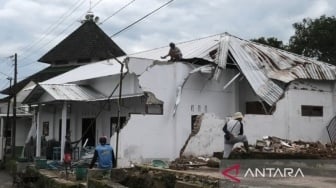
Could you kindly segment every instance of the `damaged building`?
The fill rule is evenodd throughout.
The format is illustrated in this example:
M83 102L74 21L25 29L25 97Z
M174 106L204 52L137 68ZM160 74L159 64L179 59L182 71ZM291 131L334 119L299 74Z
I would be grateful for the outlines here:
M37 128L38 137L43 133L44 127L48 127L48 139L60 140L67 132L71 134L73 140L82 140L78 146L95 146L99 137L105 135L111 138L111 145L117 150L118 166L126 166L134 162L144 162L154 159L172 160L179 156L183 147L184 155L211 155L215 151L223 151L224 139L222 129L228 117L238 110L245 114L245 131L250 141L254 141L266 135L276 136L288 139L328 142L333 138L328 135L327 127L334 116L336 67L331 65L267 46L244 40L225 33L176 44L183 53L183 59L177 62L161 61L160 56L165 55L170 48L164 47L85 65L43 82L38 83L34 88L30 88L29 94L22 103L37 106L33 120Z

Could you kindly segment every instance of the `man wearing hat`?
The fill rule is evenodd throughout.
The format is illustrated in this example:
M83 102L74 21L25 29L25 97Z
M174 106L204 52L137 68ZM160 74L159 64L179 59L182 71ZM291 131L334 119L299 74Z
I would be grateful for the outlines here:
M225 132L224 147L224 151L223 158L228 158L231 152L233 147L236 143L243 142L246 151L249 151L247 138L244 134L242 119L243 119L243 116L241 112L237 112L235 113L234 113L231 119L227 122L223 128L224 134Z
M99 138L100 145L97 146L94 152L94 156L93 157L89 168L91 169L94 165L97 160L98 160L98 168L101 169L109 170L110 169L116 167L116 160L115 160L113 148L108 144L107 145L107 140L106 136L103 136Z

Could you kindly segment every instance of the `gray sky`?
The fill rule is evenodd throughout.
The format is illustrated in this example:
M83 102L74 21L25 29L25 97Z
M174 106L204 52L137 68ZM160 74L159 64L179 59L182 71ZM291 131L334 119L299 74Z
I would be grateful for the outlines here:
M264 37L275 37L287 43L290 36L294 34L292 23L299 22L305 17L316 18L324 14L328 16L336 16L336 0L211 0L175 0L169 5L127 30L112 38L126 53L130 53L166 45L171 41L176 42L188 40L225 32L232 34L245 39ZM38 59L79 26L81 20L90 7L90 0L0 0L0 76L0 90L10 85L5 75L13 76L13 64L9 57L15 53L18 53L18 63L19 69L18 78L22 79L45 67L45 64L37 63ZM163 4L169 0L135 0L132 4L99 26L110 36ZM132 0L92 0L92 12L103 21Z

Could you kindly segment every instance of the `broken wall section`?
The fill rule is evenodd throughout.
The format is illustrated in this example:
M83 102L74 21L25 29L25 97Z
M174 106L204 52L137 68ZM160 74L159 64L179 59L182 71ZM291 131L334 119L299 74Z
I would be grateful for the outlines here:
M183 156L213 156L213 152L223 151L224 147L224 133L222 129L223 128L226 121L217 117L213 114L204 114L198 134L194 135L190 140L183 153Z

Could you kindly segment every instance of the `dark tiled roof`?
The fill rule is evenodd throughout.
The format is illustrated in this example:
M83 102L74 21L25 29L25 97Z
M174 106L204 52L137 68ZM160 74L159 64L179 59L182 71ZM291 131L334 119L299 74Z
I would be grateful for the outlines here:
M79 66L80 65L75 65L77 66L72 66L54 67L48 67L30 76L23 80L19 81L16 85L12 87L12 91L14 92L14 91L18 92L21 90L31 81L35 82L35 83L44 81L61 74L66 72L70 70ZM10 88L3 89L0 93L8 95L10 95L11 92Z
M102 60L125 55L125 53L117 44L113 42L111 38L104 33L93 21L87 21L81 25L81 26L62 41L38 60L38 61L47 63L52 64L58 64L65 63L71 61L76 61L78 62L87 60L94 59Z

